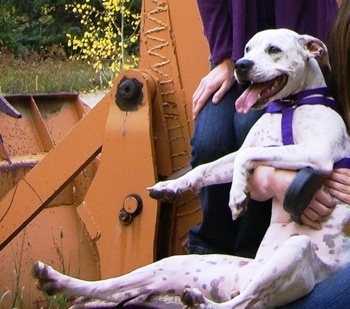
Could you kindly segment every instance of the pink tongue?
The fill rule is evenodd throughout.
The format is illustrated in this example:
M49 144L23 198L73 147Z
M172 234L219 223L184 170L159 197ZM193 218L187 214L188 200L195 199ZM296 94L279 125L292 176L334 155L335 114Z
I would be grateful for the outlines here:
M259 98L259 95L266 86L267 83L252 83L242 94L236 101L235 103L236 109L239 113L243 113L244 114L248 113L252 106L256 103Z

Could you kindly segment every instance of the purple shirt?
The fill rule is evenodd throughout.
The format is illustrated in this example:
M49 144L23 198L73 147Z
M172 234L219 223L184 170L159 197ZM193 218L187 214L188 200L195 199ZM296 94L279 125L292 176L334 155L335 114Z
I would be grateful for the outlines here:
M227 0L197 0L198 6L201 16L204 28L204 33L207 39L209 45L211 56L211 60L215 65L225 59L229 58L236 60L242 57L245 44L255 33L271 25L269 22L273 18L273 25L277 28L288 28L302 34L307 34L315 36L325 42L327 41L327 35L332 26L335 19L338 8L336 0ZM263 17L267 22L262 21Z

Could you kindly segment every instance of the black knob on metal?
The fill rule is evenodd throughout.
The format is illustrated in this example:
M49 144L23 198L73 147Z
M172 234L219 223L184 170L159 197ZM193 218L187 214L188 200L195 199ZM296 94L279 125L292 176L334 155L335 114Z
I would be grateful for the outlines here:
M141 213L143 207L143 203L141 198L139 195L135 194L129 194L125 199L123 203L123 206L119 213L119 221L124 225L129 225L135 217Z
M119 213L119 220L121 224L125 225L129 225L132 221L133 220L133 216L127 212L124 208L122 208Z
M131 78L123 77L119 84L118 83L115 99L117 106L123 111L136 111L142 103L143 95L142 90L143 84L135 78Z

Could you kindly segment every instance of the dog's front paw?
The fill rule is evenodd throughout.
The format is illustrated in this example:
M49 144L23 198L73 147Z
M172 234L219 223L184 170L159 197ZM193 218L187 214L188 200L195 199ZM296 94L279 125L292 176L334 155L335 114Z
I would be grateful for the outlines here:
M171 183L175 181L163 181L165 182L160 182L151 187L146 188L149 192L149 196L154 199L161 201L171 201L182 191Z
M43 263L39 261L34 264L34 265L32 269L32 275L35 279L39 279L36 283L36 287L40 290L45 291L48 295L52 295L58 292L60 292L61 288L59 284L51 274L52 268Z
M248 190L247 192L241 191L231 191L229 205L231 212L233 221L234 219L235 221L238 217L242 216L247 209L247 206L250 199L250 194ZM242 193L240 194L236 194L240 192Z
M152 187L147 188L147 189L149 192L149 196L154 199L161 201L161 202L166 201L172 201L177 195L177 193L173 191L164 189L160 190L156 189Z
M186 288L182 294L181 297L181 301L184 302L182 303L188 307L186 308L206 308L206 301L201 291L195 288Z

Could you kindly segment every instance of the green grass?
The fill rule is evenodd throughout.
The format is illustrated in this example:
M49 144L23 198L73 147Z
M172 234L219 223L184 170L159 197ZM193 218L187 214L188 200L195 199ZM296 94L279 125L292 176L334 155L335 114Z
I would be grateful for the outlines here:
M114 78L111 72L97 73L87 62L67 59L48 59L44 60L39 57L35 57L24 59L16 59L12 56L8 54L4 54L0 53L0 93L7 94L11 94L16 93L20 94L31 93L47 93L70 92L87 92L95 90L101 90L109 88L108 80L113 80Z

